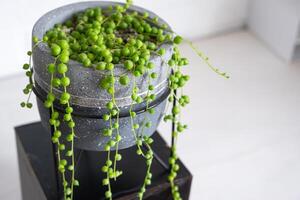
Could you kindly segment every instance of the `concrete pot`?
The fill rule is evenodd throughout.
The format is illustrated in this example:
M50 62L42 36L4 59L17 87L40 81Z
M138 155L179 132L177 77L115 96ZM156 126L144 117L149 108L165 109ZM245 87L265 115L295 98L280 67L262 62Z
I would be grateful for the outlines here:
M86 68L76 61L70 60L67 75L71 79L71 84L68 88L68 92L72 95L70 102L74 109L74 120L76 124L75 131L76 136L75 141L75 147L87 150L94 150L101 151L108 140L108 138L102 135L102 130L108 127L108 123L101 119L102 114L107 113L105 105L111 98L107 91L98 88L100 80L104 78L109 72L100 72L90 68ZM168 77L170 73L169 67L164 63L160 57L152 54L151 61L157 66L150 72L157 72L158 78L151 82L155 87L154 93L157 95L157 100L151 104L155 110L155 114L151 115L145 112L143 112L145 108L145 102L134 105L134 110L139 112L135 120L142 127L145 117L148 117L152 123L152 127L144 129L143 134L149 136L153 134L157 126L160 121L164 111L168 94ZM47 71L47 64L54 62L54 57L51 56L50 50L46 43L40 43L35 49L33 53L34 78L36 86L35 91L37 95L38 106L43 126L50 131L49 118L49 111L43 105L43 100L46 96L50 88L50 75ZM32 34L38 38L42 38L44 34L56 24L61 23L70 18L73 14L92 7L100 7L105 8L111 5L122 4L120 3L100 1L83 2L66 5L53 10L45 14L38 20L34 26ZM131 147L135 144L134 136L131 131L130 117L128 112L131 102L131 93L133 85L132 83L125 87L120 85L118 81L115 82L115 94L116 102L121 110L120 127L120 133L123 138L119 145L120 149ZM147 74L136 79L136 84L139 89L139 96L145 97L147 90ZM124 69L122 64L115 65L115 77L125 73L129 76L130 80L133 80L133 75ZM169 60L172 54L172 45L167 43L162 45L166 50L163 60ZM142 13L146 11L153 17L158 16L151 12L139 7L133 6L128 10L133 10ZM69 133L69 128L63 123L60 128L63 134L62 139L65 139L64 135ZM63 89L54 89L54 93L58 100ZM63 108L56 102L55 107L63 116ZM158 22L166 24L160 17ZM142 134L142 130L137 129L138 134ZM116 133L113 133L114 138Z

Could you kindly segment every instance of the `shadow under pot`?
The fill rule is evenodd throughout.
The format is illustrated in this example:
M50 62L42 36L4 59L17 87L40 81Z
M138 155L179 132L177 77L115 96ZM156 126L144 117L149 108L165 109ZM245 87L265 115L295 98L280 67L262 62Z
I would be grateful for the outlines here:
M122 137L118 147L122 149L133 146L136 142L135 137L132 131L131 118L129 114L131 104L132 104L131 96L134 85L138 88L138 96L145 97L148 91L148 86L149 76L153 71L159 75L156 79L150 80L155 89L151 93L156 94L156 99L149 104L154 110L154 115L146 111L146 101L139 104L134 104L132 108L137 114L133 122L139 124L139 129L136 130L137 136L142 135L151 136L156 129L164 113L169 92L168 83L168 78L171 72L169 67L165 64L164 60L169 60L172 55L172 44L168 43L164 43L158 48L166 48L166 53L161 57L151 54L150 61L154 63L155 67L139 77L134 77L132 73L127 71L122 64L116 64L114 69L115 83L115 100L120 110L119 127L119 132ZM74 144L76 148L98 151L103 151L105 145L110 138L103 135L103 130L110 127L109 121L104 121L102 118L103 114L108 113L106 105L111 99L111 95L105 90L99 88L100 81L109 75L111 71L99 71L92 68L85 68L78 61L70 60L68 64L68 70L65 75L70 78L71 82L67 89L71 96L70 103L74 110L72 114L75 125L75 135ZM51 131L51 127L49 123L50 114L49 109L45 108L43 103L50 89L50 83L51 77L47 70L47 64L54 63L55 59L51 54L50 50L46 43L39 43L34 49L33 56L34 76L35 86L34 90L37 96L38 107L43 126L49 131ZM104 9L111 5L124 4L109 2L82 2L64 6L53 10L42 16L35 24L32 34L38 38L42 38L44 34L56 24L61 23L71 18L74 14L85 10L92 7L100 7ZM62 118L64 114L64 107L59 104L59 98L63 91L63 88L53 88L53 92L57 99L54 103L54 107L60 114L60 121L62 122L59 128L62 133L61 140L66 140L66 136L70 133L70 129ZM158 17L160 24L168 24L154 13L136 6L131 6L129 11L136 11L141 13L148 12L151 18ZM126 87L119 83L119 77L126 74L131 81ZM146 121L150 121L152 125L149 129L144 126ZM112 139L116 137L116 131L113 131ZM112 118L113 124L118 119Z

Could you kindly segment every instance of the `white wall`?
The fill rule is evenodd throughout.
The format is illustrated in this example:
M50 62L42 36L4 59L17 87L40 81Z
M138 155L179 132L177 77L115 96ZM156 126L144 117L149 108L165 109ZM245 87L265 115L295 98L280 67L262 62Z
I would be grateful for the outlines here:
M274 53L288 62L298 60L300 57L300 51L296 51L300 48L299 37L300 39L300 18L299 14L300 6L300 1L298 0L256 0L252 0L249 4L249 13L248 20L247 24L251 31L257 35Z
M186 37L194 39L230 29L239 27L243 25L247 14L247 0L162 0L135 0L135 4L145 7L157 13L171 24L174 30ZM26 52L29 47L30 49L31 29L35 21L46 12L50 10L65 4L76 2L76 0L0 0L0 25L1 23L0 34L1 46L0 51L1 61L0 70L0 78L9 75L16 73L21 71L22 65L27 59Z

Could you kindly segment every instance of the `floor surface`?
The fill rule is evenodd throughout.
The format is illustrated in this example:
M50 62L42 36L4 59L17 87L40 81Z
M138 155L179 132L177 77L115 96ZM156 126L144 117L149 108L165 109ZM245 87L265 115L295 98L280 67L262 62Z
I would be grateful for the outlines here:
M183 54L190 58L190 66L185 69L192 77L185 90L191 99L191 104L186 107L182 120L189 124L189 130L180 136L179 147L179 155L194 175L191 200L300 200L300 194L300 119L300 63L291 64L289 65L270 52L265 46L250 33L243 31L236 32L204 40L194 43L201 49L209 55L213 63L230 74L231 78L227 80L214 74L209 68L204 65L188 46L182 45ZM0 106L1 135L0 146L0 199L7 200L20 200L20 191L15 141L13 127L17 125L28 123L39 119L36 107L31 111L21 109L18 105L23 98L21 90L26 81L23 75L16 75L0 80L0 87L1 91ZM167 140L169 137L169 126L162 123L159 129Z

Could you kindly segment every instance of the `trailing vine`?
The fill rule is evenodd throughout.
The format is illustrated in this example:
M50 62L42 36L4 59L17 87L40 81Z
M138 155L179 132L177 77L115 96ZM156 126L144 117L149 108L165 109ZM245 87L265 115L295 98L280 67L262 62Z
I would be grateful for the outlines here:
M69 45L64 39L59 42L60 45L52 44L51 48L51 52L54 57L55 55L55 62L48 65L48 71L51 75L50 86L50 90L44 103L45 107L51 110L51 116L50 123L53 127L54 130L52 138L53 143L57 144L58 169L61 173L63 182L64 198L68 200L73 198L74 186L79 186L79 181L75 179L75 160L74 151L75 123L72 115L73 109L70 103L71 94L70 96L67 89L70 84L70 80L66 74L68 70L67 64L69 61ZM58 129L61 123L59 116L59 112L55 110L54 105L54 101L56 100L56 96L53 92L53 88L62 88L62 92L60 96L59 103L65 107L65 112L62 119L68 125L70 132L66 137L66 141L70 144L65 144L61 143L60 138L63 134ZM66 173L65 175L66 167L70 174L70 180L66 180ZM46 36L44 40L48 40ZM64 156L61 152L65 152ZM65 159L61 159L61 157L65 157Z
M164 121L170 121L173 123L172 132L172 138L171 155L169 159L169 163L171 167L170 173L168 177L169 181L170 181L172 194L174 199L177 200L181 199L180 195L179 190L174 181L177 175L177 173L180 167L177 161L178 157L176 151L177 144L178 134L184 131L187 127L187 125L183 125L180 120L181 112L181 108L179 107L183 107L189 103L189 97L182 94L182 90L179 98L177 95L177 89L184 87L185 83L189 80L189 76L181 73L181 67L188 64L187 58L181 58L180 53L177 47L177 45L181 43L182 39L179 35L174 38L174 43L176 44L174 48L174 52L171 59L168 61L168 65L172 68L173 72L169 80L169 85L171 92L169 98L169 102L173 102L172 113L164 117Z
M32 39L34 43L34 45L31 51L28 51L27 54L29 56L29 60L28 63L23 64L23 69L25 72L25 74L28 78L28 83L24 89L23 88L23 93L28 96L26 101L24 101L20 103L21 107L26 107L30 109L31 107L32 109L32 103L30 102L30 98L32 93L34 84L33 77L32 57L32 54L36 46L41 42L37 37L33 37Z
M127 0L125 5L116 4L105 9L99 7L89 8L82 12L75 13L73 17L47 31L41 40L37 37L33 37L34 44L32 50L27 52L30 61L22 66L25 71L29 81L23 90L24 94L28 96L27 100L21 103L22 107L31 108L30 97L34 87L32 57L35 48L41 43L47 43L54 61L48 64L47 69L50 79L50 87L44 105L51 113L49 122L53 130L52 141L56 146L58 169L62 177L63 195L64 200L74 200L74 187L80 185L75 176L74 138L76 137L75 128L76 124L73 118L72 95L68 92L71 81L67 74L69 69L69 60L74 60L80 63L85 67L102 73L103 77L99 82L99 89L106 91L110 98L105 107L107 111L101 118L107 125L104 129L98 131L108 139L103 149L108 154L104 165L100 170L106 175L101 184L106 187L105 198L111 200L113 196L113 189L110 182L115 180L124 173L118 167L118 162L123 158L119 151L119 144L122 140L122 134L120 130L120 107L117 103L116 94L116 85L131 89L131 101L129 110L131 131L135 141L138 155L143 157L147 166L145 177L138 192L138 198L142 200L145 194L146 187L150 185L152 177L151 168L154 156L151 146L153 139L145 134L146 129L152 126L151 121L148 116L154 114L155 110L150 105L156 98L154 79L158 78L151 56L156 56L160 57L165 67L169 67L170 74L168 78L168 85L170 92L168 100L173 106L170 113L165 114L164 121L173 123L171 154L169 159L170 171L168 178L174 200L180 200L181 196L176 181L179 168L177 152L177 143L178 137L188 126L181 121L181 111L190 101L188 96L183 93L183 88L190 77L182 73L181 68L189 64L188 59L181 56L178 46L184 41L188 43L195 53L215 72L226 78L230 78L227 74L214 67L206 56L194 46L192 42L181 37L171 30L167 25L160 22L157 17L151 18L148 12L140 13L129 9L132 4L132 0ZM137 114L134 110L134 105L144 103L145 101L147 114L142 123L138 121ZM143 77L147 77L146 93L141 94L136 81ZM163 44L172 45L171 58L165 58L168 49L162 48ZM121 64L126 72L120 75L116 75L116 64ZM62 122L68 126L69 132L63 134L59 129ZM58 104L64 108L63 112L57 109ZM132 74L133 79L129 78L128 74ZM111 151L116 151L113 158ZM54 88L61 92L54 92ZM65 134L67 138L61 138Z

